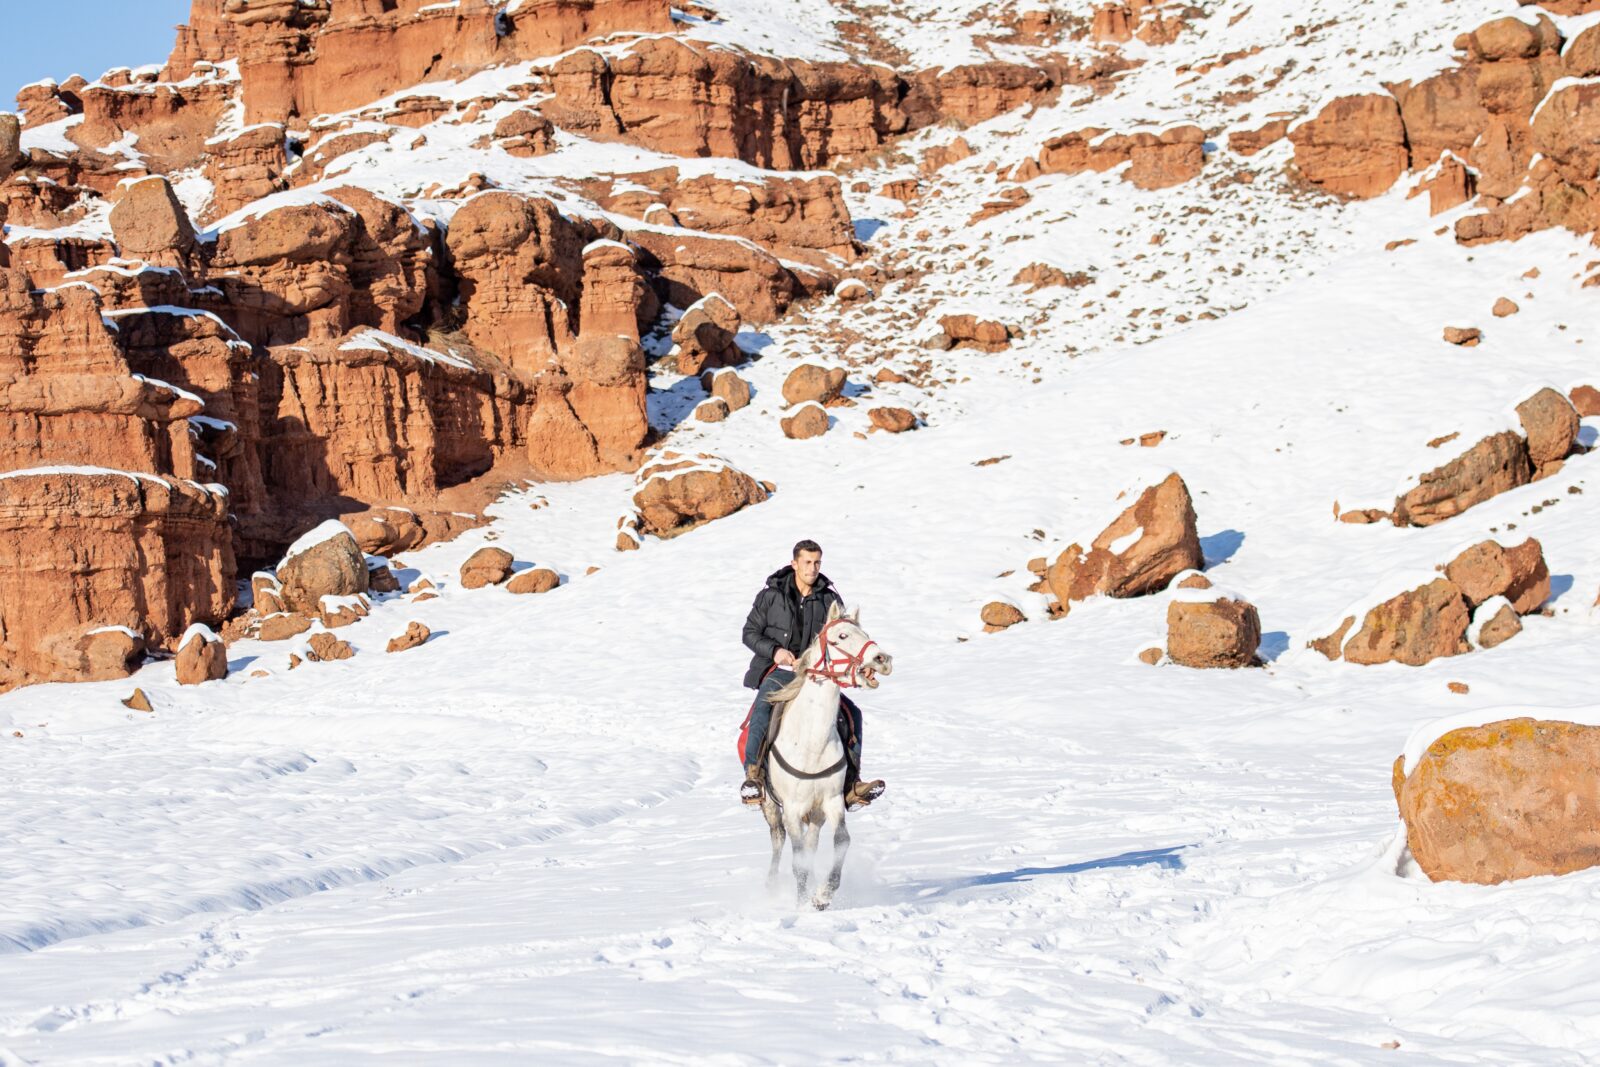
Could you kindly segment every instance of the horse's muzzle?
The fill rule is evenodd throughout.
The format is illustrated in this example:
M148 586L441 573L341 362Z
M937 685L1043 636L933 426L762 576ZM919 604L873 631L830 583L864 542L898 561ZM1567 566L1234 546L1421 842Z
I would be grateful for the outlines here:
M892 657L886 653L878 651L866 665L873 672L864 677L868 688L877 688L879 683L874 675L881 674L886 676L892 673Z

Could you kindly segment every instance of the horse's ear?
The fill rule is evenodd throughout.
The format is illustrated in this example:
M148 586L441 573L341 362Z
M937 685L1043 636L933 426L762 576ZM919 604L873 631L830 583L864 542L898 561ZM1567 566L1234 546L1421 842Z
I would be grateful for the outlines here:
M837 600L833 600L830 604L827 621L832 622L841 617L842 612L841 603Z
M861 606L858 604L848 612L848 617L853 623L859 627L861 623Z

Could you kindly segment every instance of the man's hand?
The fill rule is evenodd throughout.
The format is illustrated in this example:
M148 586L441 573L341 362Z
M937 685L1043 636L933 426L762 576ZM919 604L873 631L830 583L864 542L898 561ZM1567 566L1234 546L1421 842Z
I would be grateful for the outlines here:
M779 667L793 667L796 663L796 658L787 648L779 648L774 655L774 664Z

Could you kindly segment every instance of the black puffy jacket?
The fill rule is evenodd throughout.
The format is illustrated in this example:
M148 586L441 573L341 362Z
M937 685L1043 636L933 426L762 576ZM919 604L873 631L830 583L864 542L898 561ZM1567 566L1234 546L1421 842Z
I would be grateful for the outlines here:
M825 625L831 604L843 602L827 577L819 574L809 595L802 600L795 582L793 565L787 565L767 578L765 586L757 595L743 629L743 643L754 653L743 683L748 688L757 689L773 663L773 658L778 648L785 648L797 656L806 649Z

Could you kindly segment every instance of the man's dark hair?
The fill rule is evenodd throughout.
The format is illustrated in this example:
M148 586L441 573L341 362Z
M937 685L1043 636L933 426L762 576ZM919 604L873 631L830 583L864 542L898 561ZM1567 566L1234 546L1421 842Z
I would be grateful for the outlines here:
M814 552L818 554L822 554L822 548L818 543L810 539L803 539L795 544L792 555L792 559L798 559L799 555L804 551Z

